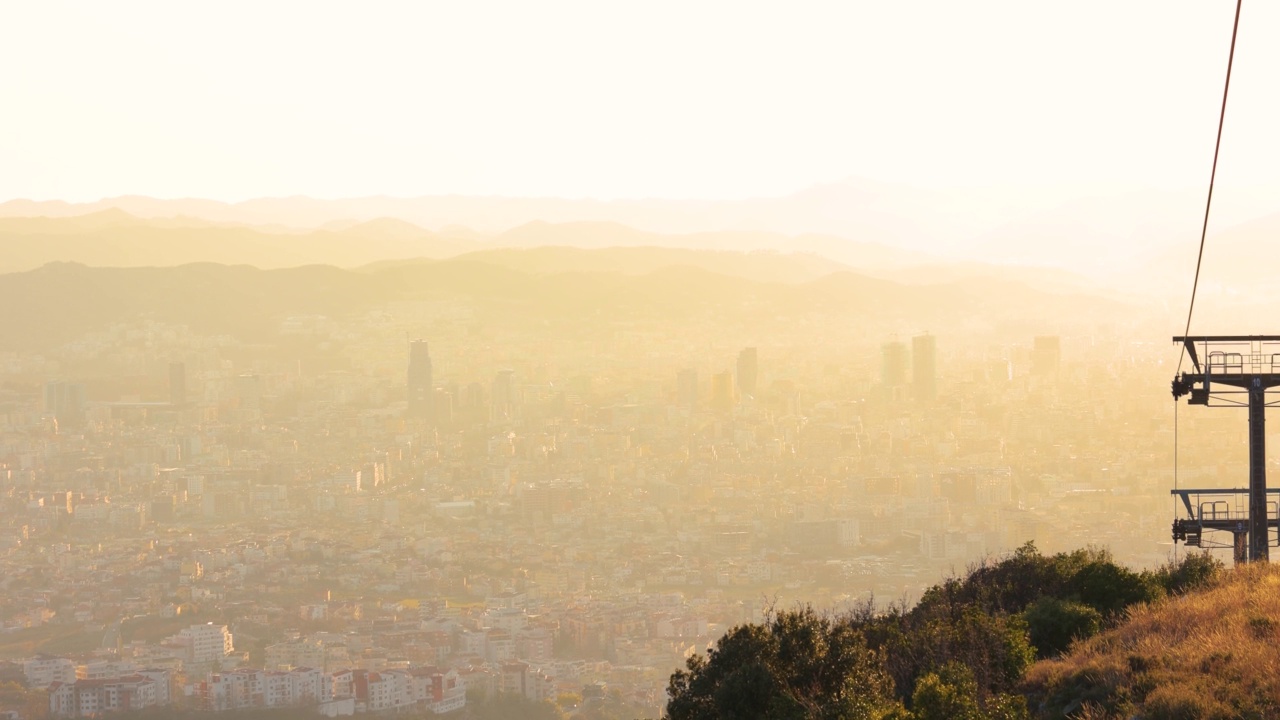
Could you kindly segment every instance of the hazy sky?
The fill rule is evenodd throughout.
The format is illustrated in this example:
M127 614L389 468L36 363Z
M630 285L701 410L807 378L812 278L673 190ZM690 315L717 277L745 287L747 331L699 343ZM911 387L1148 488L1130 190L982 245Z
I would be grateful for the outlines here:
M0 198L88 200L125 193L232 200L267 195L471 194L717 198L783 194L820 182L854 176L932 186L976 184L1089 187L1200 187L1207 177L1234 6L1230 0L827 2L567 1L98 3L7 2L0 13ZM1246 2L1220 176L1226 184L1273 184L1280 170L1280 2Z

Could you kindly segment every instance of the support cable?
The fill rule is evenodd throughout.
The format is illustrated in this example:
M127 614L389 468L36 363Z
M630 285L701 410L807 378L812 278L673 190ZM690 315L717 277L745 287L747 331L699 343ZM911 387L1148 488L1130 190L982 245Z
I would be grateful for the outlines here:
M1224 123L1239 22L1242 0L1237 0L1227 68L1210 178L1195 271L1186 324L1183 335L1188 338L1196 298L1209 218ZM1184 343L1181 351L1175 376L1180 373L1186 350Z

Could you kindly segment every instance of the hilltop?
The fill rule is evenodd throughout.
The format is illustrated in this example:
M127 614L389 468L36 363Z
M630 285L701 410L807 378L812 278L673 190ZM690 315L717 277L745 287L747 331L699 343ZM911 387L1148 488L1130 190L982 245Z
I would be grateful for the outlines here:
M213 262L271 268L323 263L347 267L390 261L440 259L497 249L555 247L599 250L630 249L629 258L652 267L655 261L642 259L647 254L661 258L673 252L700 253L768 252L775 256L772 264L802 264L811 278L813 268L823 266L827 272L854 267L864 270L898 270L936 261L931 256L865 241L857 241L831 236L757 232L653 233L612 222L530 222L500 233L487 235L452 226L436 232L391 216L362 221L334 222L317 229L296 229L275 225L253 225L188 217L142 218L114 206L86 214L67 216L0 216L0 272L29 270L49 262L76 262L104 266L169 266L197 262Z
M46 348L69 342L92 330L145 318L187 325L196 331L262 342L275 335L286 318L303 315L355 317L395 302L446 303L494 331L542 327L546 333L590 335L639 321L686 328L692 323L738 324L784 334L813 321L832 323L850 334L871 329L948 327L962 331L980 321L984 327L1025 333L1047 321L1065 323L1084 312L1089 318L1133 310L1114 301L1077 294L1055 294L1014 282L961 281L932 285L906 285L842 270L799 283L763 282L691 265L657 263L636 273L588 270L592 263L584 261L576 271L552 271L555 266L532 265L541 272L521 270L522 262L503 263L465 257L424 263L388 263L364 271L317 265L265 270L242 265L202 263L170 267L96 268L74 263L53 263L31 271L0 275L0 303L24 310L0 316L0 348ZM710 258L716 263L764 272L763 264L741 254Z
M1014 262L1022 255L1008 248L991 253L1001 261L957 260L878 240L879 233L845 236L826 234L731 230L659 233L612 221L529 222L488 234L453 224L433 230L391 215L330 221L317 228L301 228L275 223L251 224L190 214L150 217L136 215L117 205L95 204L92 212L70 215L60 212L83 207L9 202L0 209L50 212L46 215L0 215L0 273L32 270L51 262L74 262L103 267L169 267L192 263L243 264L270 270L316 264L379 269L392 265L462 257L535 272L600 271L634 273L674 265L689 265L761 282L804 282L832 272L850 271L897 282L920 285L974 281L1021 282L1060 292L1159 297L1169 276L1177 274L1179 262L1172 256L1151 264L1141 278L1122 281L1103 275L1087 276L1058 267L1050 256L1027 256L1025 265ZM208 208L177 204L172 209L199 211ZM149 206L126 203L131 210L155 210ZM1272 300L1275 293L1266 292L1257 296ZM1240 311L1238 298L1230 306Z
M645 246L614 246L595 249L551 245L529 248L504 247L477 251L458 256L458 261L474 261L539 275L569 272L606 273L613 272L629 275L641 275L672 267L688 267L759 282L798 283L809 282L833 273L853 272L854 268L814 254L794 253L790 254L765 250L750 252ZM416 261L386 261L366 266L366 270L381 270Z
M998 265L1040 266L1067 269L1113 286L1162 294L1171 282L1182 288L1194 269L1201 191L1141 191L1082 196L1039 195L1024 188L967 188L929 189L851 178L782 196L720 201L644 199L606 200L549 198L441 196L322 199L306 197L257 198L239 202L123 196L85 203L21 200L0 201L0 217L65 219L114 209L140 220L190 223L194 219L219 228L243 227L304 236L314 230L339 230L393 219L430 232L449 243L480 241L480 246L579 245L672 245L707 248L726 247L754 249L762 239L771 248L817 253L868 270L861 259L872 246L888 257L917 255L912 265L963 259ZM1266 255L1278 223L1273 188L1238 188L1216 199L1209 243L1216 251L1206 260L1219 268L1220 283L1235 283L1234 270L1270 266L1255 261L1259 253ZM440 255L425 251L405 255L392 252L358 261ZM246 258L190 257L186 260L261 264ZM294 263L344 263L314 255ZM45 257L105 264L82 257ZM0 270L31 268L16 267L8 259ZM848 244L867 246L847 255ZM467 250L445 245L451 255Z
M1036 700L1042 717L1059 717L1073 714L1091 720L1118 718L1272 718L1280 709L1280 680L1275 671L1280 661L1280 569L1272 565L1253 565L1226 572L1215 586L1132 609L1124 623L1097 636L1075 644L1065 656L1040 662L1027 672L1026 691Z
M294 231L282 228L207 221L187 216L146 220L114 207L84 215L65 217L0 217L0 272L30 270L50 262L72 262L111 267L170 266L198 262L246 264L267 268L289 267L317 263L352 266L389 258L448 257L482 247L468 240L433 233L403 221L381 218L336 229Z
M870 603L844 616L824 616L810 608L775 611L763 623L741 625L728 631L706 655L695 655L670 678L667 714L673 720L708 720L734 717L926 720L1028 720L1032 718L1206 718L1269 717L1280 704L1280 683L1273 678L1280 573L1265 567L1230 573L1208 555L1193 555L1154 571L1136 572L1115 563L1106 551L1087 549L1045 557L1029 543L1003 560L977 564L965 575L930 588L913 608L897 604L877 613Z

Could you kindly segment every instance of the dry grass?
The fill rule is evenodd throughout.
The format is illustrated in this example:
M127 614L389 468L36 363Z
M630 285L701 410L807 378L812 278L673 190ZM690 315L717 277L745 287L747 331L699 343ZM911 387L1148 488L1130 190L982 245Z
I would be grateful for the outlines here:
M1280 718L1280 566L1256 565L1228 571L1218 586L1147 606L1136 606L1123 625L1075 645L1063 657L1036 663L1027 674L1027 688L1041 716L1097 720L1138 715L1148 720L1214 718Z

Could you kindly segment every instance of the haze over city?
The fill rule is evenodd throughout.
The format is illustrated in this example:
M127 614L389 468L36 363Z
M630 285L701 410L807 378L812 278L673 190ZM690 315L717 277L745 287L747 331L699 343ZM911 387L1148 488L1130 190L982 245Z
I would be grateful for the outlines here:
M1253 443L1280 440L1240 412L1169 407L1191 295L1236 5L1219 2L623 3L486 1L465 3L26 3L0 10L0 98L0 555L0 720L76 717L301 717L412 713L416 718L728 718L717 662L739 666L733 638L784 635L790 621L834 635L854 627L855 645L830 697L781 679L770 716L927 719L939 686L973 699L975 718L1063 717L1085 706L1069 690L1084 643L1225 574L1224 563L1265 559L1275 520L1244 530L1244 497L1175 506L1177 487L1227 491L1258 477ZM1280 303L1269 269L1280 262L1280 108L1271 74L1280 64L1280 5L1243 6L1191 334L1262 335ZM1202 405L1214 372L1272 378L1272 339L1209 347L1182 393ZM940 586L978 604L977 616L939 608ZM1096 712L1138 713L1115 687ZM1035 567L1044 587L997 584Z

